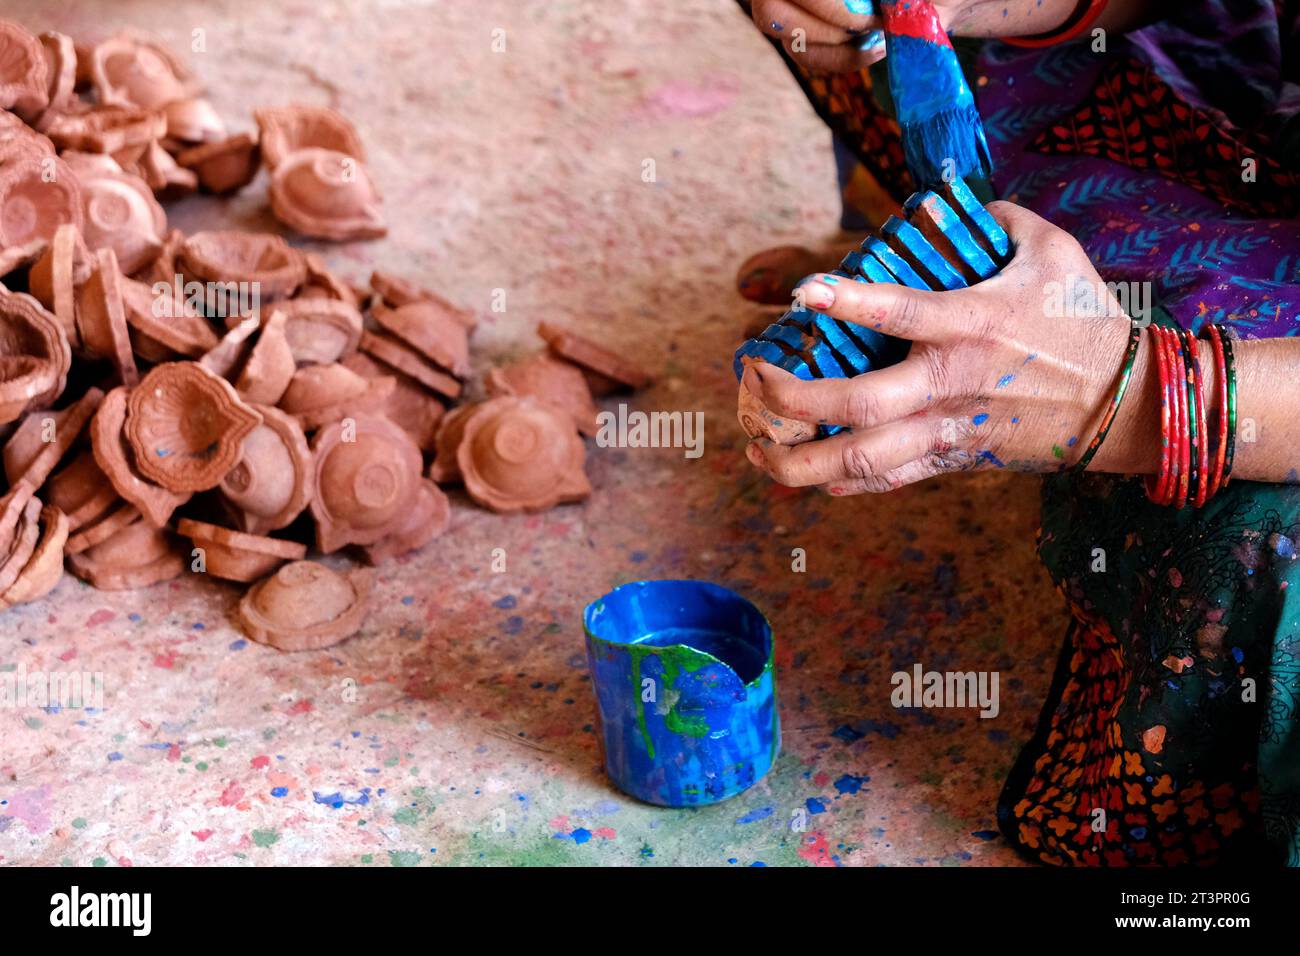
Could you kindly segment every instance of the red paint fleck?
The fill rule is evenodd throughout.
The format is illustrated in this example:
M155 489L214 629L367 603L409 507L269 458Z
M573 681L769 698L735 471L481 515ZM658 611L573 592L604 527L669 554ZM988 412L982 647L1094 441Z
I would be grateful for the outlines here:
M251 759L251 766L255 769L261 769L270 765L270 757L267 755L258 755Z
M154 666L164 669L172 670L177 659L177 655L175 651L169 651L155 655L153 662Z
M816 831L804 837L802 844L797 852L800 857L820 867L835 867L840 865L832 857L824 832Z
M85 626L92 627L109 622L115 619L116 615L114 611L107 609L100 609L92 614L87 620Z
M295 703L287 712L289 716L294 716L309 713L313 710L313 705L311 701L305 699Z
M607 827L604 827L593 830L593 834L603 839L614 839L616 836L616 832L613 828Z
M561 815L553 818L549 823L550 828L557 831L566 830L568 825L568 815Z
M179 744L172 743L170 746L167 753L167 760L170 762L174 762L179 760L181 756L181 749Z
M214 831L210 829L205 829L198 831L192 831L192 836L196 837L201 842L205 842L213 835Z
M232 806L239 802L244 796L244 790L237 784L232 781L222 793L220 799L221 806Z
M77 652L75 648L66 651L60 655L58 659L65 662L73 660L77 656Z
M814 785L820 788L827 786L831 782L831 777L829 773L825 771L819 771L812 777Z

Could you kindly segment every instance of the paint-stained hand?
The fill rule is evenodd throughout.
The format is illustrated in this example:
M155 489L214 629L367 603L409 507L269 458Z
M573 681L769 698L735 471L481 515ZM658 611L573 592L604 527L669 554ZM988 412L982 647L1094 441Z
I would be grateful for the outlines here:
M1024 471L1054 471L1078 461L1099 423L1115 387L1132 325L1074 237L1028 210L1002 201L987 207L1009 234L1015 247L1012 260L994 277L957 292L934 292L818 274L807 279L797 291L806 307L913 342L906 360L848 379L802 380L769 364L752 364L744 373L743 386L776 415L803 421L844 425L853 430L791 447L756 438L746 449L751 461L784 485L821 487L833 494L888 491L945 472L1004 467ZM1129 394L1091 469L1120 472L1153 471L1159 436L1151 402L1158 402L1154 377L1147 372L1147 336L1143 336Z

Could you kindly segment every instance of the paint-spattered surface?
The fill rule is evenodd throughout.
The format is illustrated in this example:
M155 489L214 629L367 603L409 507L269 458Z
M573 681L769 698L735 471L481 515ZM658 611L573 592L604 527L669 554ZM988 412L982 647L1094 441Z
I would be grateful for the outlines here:
M433 285L483 317L474 345L478 365L533 350L538 318L566 321L640 358L661 374L657 385L631 400L642 409L702 411L708 428L704 456L687 460L680 449L589 448L592 501L534 517L499 518L455 497L452 534L418 554L380 567L375 604L361 635L327 652L287 656L244 641L232 623L238 588L194 577L139 593L102 594L66 577L49 600L0 615L0 667L106 673L104 711L0 710L0 862L59 864L566 864L832 865L1006 863L1015 859L996 834L992 807L1003 777L1036 719L1065 621L1034 556L1036 482L995 474L846 501L776 488L744 461L729 360L752 313L731 290L734 265L755 248L829 234L839 213L829 141L774 54L726 2L423 3L169 3L165 35L183 49L201 28L208 51L191 57L223 115L246 126L250 105L299 99L335 105L358 121L387 204L391 235L380 243L323 247L333 265L359 279L375 264ZM603 779L581 624L582 606L624 580L697 576L725 583L756 603L773 622L784 741L775 769L748 793L709 808L676 811L635 804ZM1001 714L983 721L972 711L899 711L890 706L890 674L919 662L928 670L999 670ZM156 22L157 3L24 2L6 3L6 15L80 36ZM214 220L268 229L264 177L229 205L203 198L172 207L172 222L191 231ZM506 289L506 313L490 312L493 289ZM490 51L495 27L506 29L507 52ZM493 549L505 549L506 572L492 573Z

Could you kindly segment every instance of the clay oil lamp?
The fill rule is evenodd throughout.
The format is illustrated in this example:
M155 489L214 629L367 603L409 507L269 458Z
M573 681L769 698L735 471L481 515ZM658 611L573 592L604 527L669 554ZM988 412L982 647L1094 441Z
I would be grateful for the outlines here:
M130 394L125 433L134 452L136 465L145 478L173 492L195 492L215 488L238 461L243 438L260 422L260 416L241 401L232 385L194 362L176 362L155 366Z
M17 270L27 268L44 255L50 244L45 238L35 237L21 245L0 249L0 277L4 277Z
M344 576L316 562L296 561L280 568L275 574L256 584L242 598L239 607L239 619L242 630L252 640L286 651L314 650L334 645L357 632L363 624L372 587L372 573L363 569L355 569Z
M240 532L198 521L183 519L177 525L178 533L189 538L195 547L203 550L205 572L223 579L244 582L256 581L273 571L286 561L302 560L306 555L306 546L300 543Z
M765 438L780 445L795 445L815 439L819 433L815 424L775 415L742 384L739 393L737 408L737 416L743 430L752 438Z
M302 254L293 248L280 236L269 233L249 233L233 231L204 231L188 236L177 253L177 264L186 276L202 282L251 284L257 282L262 302L291 296L305 280L306 269Z
M293 153L304 149L317 148L344 154L362 162L366 160L364 148L354 127L343 115L328 107L293 105L254 110L254 117L258 126L264 162L273 171Z
M594 437L598 430L597 411L585 378L575 365L556 359L544 351L501 367L490 370L486 378L488 396L513 395L530 397L561 410L573 420L575 426L582 434Z
M141 178L156 195L175 198L194 192L199 186L199 177L196 172L182 166L156 141L152 141L130 170L126 170Z
M371 314L380 328L418 351L425 357L458 377L466 377L469 372L468 334L465 327L432 300L420 300L394 309L383 306L376 307Z
M135 507L124 501L120 501L101 516L70 535L65 545L65 553L69 555L78 554L107 541L132 524L142 523L140 512Z
M55 116L46 126L45 132L59 149L95 153L116 155L122 153L137 155L151 142L166 134L166 118L162 112L134 107L109 104L102 104Z
M336 422L321 429L311 444L316 466L316 489L310 505L316 524L317 548L325 554L349 544L371 545L403 527L416 496L422 464L420 451L402 429L382 416L358 414L347 421Z
M0 547L0 593L7 591L18 579L34 553L40 537L39 517L42 507L40 500L28 493L24 499L22 510L16 513L7 547Z
M21 158L42 158L55 155L55 147L48 137L35 131L14 114L0 110L0 165L15 161Z
M168 361L178 356L195 359L218 347L219 339L206 319L188 302L176 296L171 283L158 295L149 284L124 277L121 284L123 306L133 345L138 354L152 362Z
M109 360L113 365L122 384L132 386L139 380L125 314L121 284L122 278L113 249L100 249L94 256L95 267L89 278L77 293L77 328L83 351L90 356Z
M15 581L0 594L0 609L35 601L52 591L62 577L64 561L64 547L69 531L68 519L58 508L47 506L40 509L38 520L39 535L33 551Z
M81 435L103 397L103 393L97 388L91 388L81 398L60 411L30 412L5 443L3 454L4 472L10 484L25 478L35 487L40 487Z
M127 274L136 272L158 256L162 248L167 229L166 215L147 184L140 177L124 172L114 173L102 172L96 175L81 174L81 186L84 215L83 237L90 250L110 248L115 252L119 266Z
M376 270L370 276L370 286L388 307L396 309L418 301L432 302L446 315L456 321L468 330L473 330L477 323L477 319L472 312L455 306L432 291L404 278L388 273Z
M201 144L185 150L176 156L176 162L196 175L199 183L205 191L218 194L224 194L239 190L254 178L259 168L259 156L257 140L252 133L240 133L225 139Z
M190 493L170 491L145 478L138 469L135 455L124 431L128 410L128 388L117 387L106 394L91 422L90 431L91 444L95 462L117 493L155 527L164 527L174 510L190 498Z
M285 333L286 315L277 308L264 325L235 382L235 388L244 401L274 406L281 399L293 378L296 368L294 357Z
M48 103L47 65L39 40L22 26L9 20L0 20L0 109L11 110L27 121L32 121L43 111Z
M42 308L37 300L26 294L0 292L0 425L16 420L29 408L46 406L62 392L71 362L70 349L57 319Z
M88 279L93 269L93 261L81 237L80 231L74 224L66 223L58 227L45 251L29 270L28 283L30 292L57 318L72 347L79 350L81 342L76 323L76 289Z
M186 98L173 101L165 106L163 110L167 125L166 132L166 141L169 146L174 143L178 147L172 151L179 153L190 145L219 142L227 138L227 131L224 122L208 100L200 98Z
M364 330L358 347L369 356L416 380L427 389L453 400L459 397L463 387L460 381L451 375L433 366L423 355L393 336L380 332Z
M345 302L358 309L361 307L364 297L326 267L324 261L318 254L309 252L304 254L307 271L307 279L299 294L299 298L317 298L334 299Z
M393 422L403 428L422 451L433 451L439 425L445 413L445 406L413 379L395 370L387 370L368 356L358 352L346 357L341 364L369 381L391 376L395 382L392 392L379 410Z
M450 502L446 495L430 480L421 479L415 501L402 525L387 536L375 544L363 547L362 551L369 565L377 565L396 556L421 548L434 538L445 532L450 525Z
M223 479L219 487L223 499L230 507L242 530L250 534L261 535L288 526L306 508L314 489L315 471L312 457L304 433L293 417L279 409L266 406L253 406L263 419L243 440L239 462Z
M356 351L362 331L363 321L360 311L350 302L335 298L301 295L297 298L277 305L277 309L285 315L285 334L295 362L299 364L329 364L340 360Z
M457 463L467 491L476 502L501 513L545 510L558 504L582 500L591 493L591 486L584 472L585 448L567 416L531 399L504 396L487 400L465 422L463 436L457 451Z
M15 536L24 511L28 504L34 497L36 489L30 482L20 480L12 485L0 499L0 556L7 555L12 549Z
M102 516L120 500L116 490L95 461L92 450L86 449L72 459L70 463L50 477L43 490L47 503L60 509L68 519L70 532L74 532Z
M379 194L363 164L355 157L331 150L311 148L297 150L286 157L274 168L268 192L272 211L276 218L303 235L337 241L380 238L387 233Z
M650 385L651 379L645 372L611 351L586 338L544 321L539 324L538 332L553 354L580 367L583 371L593 395L599 398L614 391L630 388L637 389Z
M260 325L259 320L250 317L242 320L228 330L215 347L204 354L199 360L199 364L212 373L229 380L235 377L251 353L255 339L255 335Z
M0 168L0 247L19 246L39 237L51 242L57 229L64 224L72 224L80 228L83 221L82 191L76 175L63 159L51 157L37 158L29 155L8 161Z
M295 417L305 431L312 431L357 411L376 411L385 405L395 386L395 380L389 376L368 381L340 364L307 366L296 372L279 404L281 408Z
M38 123L44 122L47 116L67 111L75 104L75 86L77 62L75 46L71 38L55 31L46 31L38 37L46 64L47 90L47 106Z
M483 403L479 402L457 406L449 411L442 419L435 439L435 456L428 472L428 477L439 484L456 483L461 481L461 475L457 459L457 452L463 439L465 425L469 418L481 408Z
M187 96L192 84L185 68L164 45L139 35L123 33L110 38L96 45L91 54L88 70L98 100L102 103L152 110Z
M117 530L111 535L89 547L68 556L67 565L73 574L100 590L127 590L141 588L179 577L186 568L186 558L173 534L165 529L153 528L145 522L137 520Z

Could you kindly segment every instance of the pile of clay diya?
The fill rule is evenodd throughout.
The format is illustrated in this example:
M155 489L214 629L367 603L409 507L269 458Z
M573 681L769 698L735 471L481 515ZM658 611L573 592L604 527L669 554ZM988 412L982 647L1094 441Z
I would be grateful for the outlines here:
M326 647L357 632L372 588L371 566L422 547L449 528L452 507L440 484L461 483L472 502L501 513L542 510L589 496L583 436L596 432L595 396L647 384L646 374L600 345L542 322L544 349L471 380L470 341L477 317L421 285L379 270L363 286L337 275L317 256L272 233L214 230L185 234L168 227L163 201L196 189L225 194L245 187L266 166L271 211L297 235L340 241L379 237L385 232L378 192L365 169L365 151L353 124L332 109L297 105L255 110L256 131L230 134L179 59L151 37L125 32L91 46L0 20L0 433L6 489L0 500L0 609L47 596L67 571L98 589L138 589L194 572L250 586L239 604L238 623L251 638L286 651ZM311 553L352 555L362 563L344 574L309 558Z

